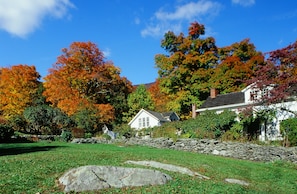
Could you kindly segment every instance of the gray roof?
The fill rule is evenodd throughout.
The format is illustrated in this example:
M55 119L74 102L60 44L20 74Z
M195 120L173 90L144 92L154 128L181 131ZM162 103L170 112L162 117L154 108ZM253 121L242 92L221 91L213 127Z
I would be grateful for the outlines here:
M244 95L244 93L242 92L235 92L233 93L226 94L220 95L218 95L214 98L208 97L204 103L199 107L201 108L207 108L220 106L236 104L243 103L245 102Z
M174 113L175 112L171 112L161 113L149 110L145 110L157 118L161 121L169 121L164 117L169 117L170 115Z
M160 113L164 116L162 117L169 117L173 114L175 113L171 111L171 112Z

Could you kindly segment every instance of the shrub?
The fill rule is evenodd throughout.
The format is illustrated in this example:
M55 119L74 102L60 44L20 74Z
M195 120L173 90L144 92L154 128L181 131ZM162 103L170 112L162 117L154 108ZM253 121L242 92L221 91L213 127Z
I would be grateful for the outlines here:
M0 142L8 142L11 138L11 137L14 133L14 131L12 127L6 124L0 124Z
M31 133L38 134L44 134L48 135L49 134L56 135L61 133L62 129L68 128L72 123L71 124L71 119L63 112L60 109L51 107L52 106L44 105L40 105L36 106L33 106L29 107L24 110L23 116L27 123L27 131Z
M127 138L134 137L136 133L136 131L130 127L130 126L126 124L121 124L123 125L118 125L114 126L113 131L114 132L118 134L117 136L123 136Z
M231 128L231 129L225 132L222 136L222 140L226 141L230 141L239 140L243 138L243 128L241 124L239 123L235 123Z
M92 133L85 133L84 138L91 138L93 136Z
M286 120L285 120L281 122L280 128L281 132L285 138L284 141L284 145L287 146L297 146L297 118L291 118Z
M236 123L235 119L237 114L232 111L225 111L219 114L217 114L213 111L208 111L198 116L194 119L190 119L179 124L185 133L187 133L191 134L191 137L200 138L218 138L232 127L232 125Z
M84 129L80 128L72 128L71 131L72 136L75 138L84 138L85 137L85 133Z
M232 111L223 111L222 113L218 114L217 114L213 111L208 111L203 114L197 117L199 125L208 131L213 131L218 138L222 133L222 131L225 131L231 128L231 126L235 123L236 113Z
M94 134L99 131L101 130L100 119L100 117L98 117L96 110L92 109L83 109L71 116L72 119L75 123L77 127L78 128L83 129L84 132L86 132Z
M14 131L25 132L26 132L27 125L28 125L23 115L15 115L9 119L9 121L11 125L14 130Z
M61 139L66 142L70 141L72 138L72 133L70 131L64 130L63 130L61 134Z
M197 118L183 121L170 122L166 123L161 126L153 128L153 137L162 137L177 138L176 130L180 128L183 132L179 138L200 138L198 139L208 138L212 139L221 137L224 132L229 130L235 122L236 113L229 111L225 111L219 114L212 111L208 111L204 114L200 114Z
M152 135L152 137L156 138L159 137L176 138L177 134L176 136L176 128L177 130L176 123L178 122L167 122L169 123L164 123L163 125L156 127L155 127L151 129Z

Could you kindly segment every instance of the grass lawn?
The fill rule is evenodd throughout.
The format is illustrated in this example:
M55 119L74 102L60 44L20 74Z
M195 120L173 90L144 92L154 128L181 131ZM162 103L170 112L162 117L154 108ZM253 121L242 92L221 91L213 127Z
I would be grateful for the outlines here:
M76 144L56 142L41 142L37 143L0 144L0 193L30 193L34 194L38 192L42 193L63 193L56 183L57 179L66 171L72 168L87 165L108 165L132 167L134 166L123 163L128 160L154 160L159 162L183 166L207 176L211 178L210 180L202 180L198 178L171 172L165 172L172 176L173 180L166 185L102 190L96 193L167 193L169 194L176 193L263 193L288 194L297 192L297 165L284 162L273 162L267 163L246 161L216 156L206 155L180 151L163 149L158 149L139 146L129 146L125 147L117 145L93 144ZM250 186L244 186L228 183L223 180L226 178L233 178L243 180L249 182Z

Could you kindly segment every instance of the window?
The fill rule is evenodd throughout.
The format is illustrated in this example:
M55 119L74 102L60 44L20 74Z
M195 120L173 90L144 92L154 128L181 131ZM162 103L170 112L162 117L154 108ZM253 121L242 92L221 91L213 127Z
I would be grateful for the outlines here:
M141 118L138 119L139 123L139 128L141 128Z
M263 97L267 97L265 98L269 97L270 92L268 88L264 88L262 92L263 94L262 93Z
M261 98L266 98L270 96L270 92L269 88L265 88L261 90L257 89L252 90L250 94L250 100L252 101L261 100Z
M250 94L250 100L253 101L258 100L259 96L258 95L258 90L252 90Z
M148 128L150 126L149 121L149 117L146 118L147 126Z
M145 127L145 118L143 118L143 127Z

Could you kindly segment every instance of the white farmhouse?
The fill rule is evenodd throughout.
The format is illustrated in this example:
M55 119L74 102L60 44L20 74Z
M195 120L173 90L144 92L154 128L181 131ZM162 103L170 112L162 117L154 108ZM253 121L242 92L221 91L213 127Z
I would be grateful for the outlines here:
M152 111L143 109L141 109L132 119L128 124L131 128L133 128L137 130L140 130L144 128L149 128L157 126L161 126L163 123L167 122L176 121L180 119L176 113L174 112L173 112L160 113Z
M211 89L211 94L201 106L196 111L197 114L201 113L207 110L211 110L220 113L225 110L230 110L236 112L237 114L243 109L248 107L252 107L254 112L258 111L269 110L271 109L276 110L276 114L273 119L265 123L259 123L257 131L258 136L260 141L272 140L283 140L280 131L280 125L281 121L295 116L294 112L297 113L297 102L294 100L290 100L280 103L269 105L261 105L257 104L258 100L264 95L268 95L269 88L261 91L253 86L253 84L248 86L241 91L227 94L220 95L215 89Z

